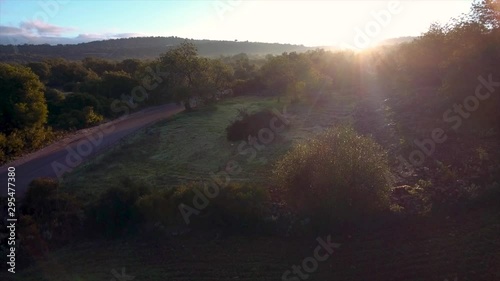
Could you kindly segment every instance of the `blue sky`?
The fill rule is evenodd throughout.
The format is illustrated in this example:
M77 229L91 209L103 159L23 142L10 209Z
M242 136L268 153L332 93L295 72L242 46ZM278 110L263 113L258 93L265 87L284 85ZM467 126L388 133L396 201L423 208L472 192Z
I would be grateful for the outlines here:
M199 39L206 39L252 41L303 44L309 46L322 46L344 44L353 44L358 37L367 35L371 44L390 38L421 35L433 21L444 22L469 10L471 1L295 1L240 1L236 0L198 1L191 0L179 1L159 0L139 1L55 0L0 0L0 37L2 44L8 37L11 42L48 43L74 43L82 41L135 36L175 36Z

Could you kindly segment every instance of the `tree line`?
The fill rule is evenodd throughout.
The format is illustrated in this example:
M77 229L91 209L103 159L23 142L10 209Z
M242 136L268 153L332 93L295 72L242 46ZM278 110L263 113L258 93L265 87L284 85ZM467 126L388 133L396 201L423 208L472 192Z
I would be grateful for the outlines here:
M356 100L364 96L363 81L375 78L384 90L384 96L397 116L403 118L410 112L419 117L425 111L432 117L439 117L446 105L461 101L476 90L479 75L499 82L498 66L500 61L499 1L495 0L475 1L470 13L443 25L433 24L426 33L411 42L376 49L366 52L311 50L302 53L288 52L259 59L251 58L245 53L214 58L200 56L197 48L193 43L186 41L151 60L127 59L119 61L90 57L77 61L55 58L23 64L0 64L0 88L2 97L0 103L1 128L0 139L0 158L2 162L30 150L36 149L50 141L55 132L84 128L118 116L112 106L127 105L134 109L170 102L177 102L184 105L187 110L191 109L193 100L197 100L199 104L215 102L229 88L236 95L261 95L287 99L294 102L314 100L332 93L341 93ZM482 126L499 128L500 115L498 110L499 98L495 94L473 118ZM147 99L138 103L131 98L131 93L137 85L144 85L148 88Z
M94 56L114 60L122 60L130 58L143 59L154 59L164 52L166 47L170 48L174 48L185 41L195 44L201 56L216 57L222 55L229 56L245 53L252 57L261 56L268 54L280 54L284 52L302 52L313 48L301 45L270 43L266 43L242 41L228 41L206 40L187 39L176 37L137 37L135 38L129 38L113 39L76 44L62 44L54 45L44 44L40 45L24 44L15 46L11 45L0 45L0 61L24 63L42 60L49 57L54 58L60 57L71 60L81 60L89 56Z

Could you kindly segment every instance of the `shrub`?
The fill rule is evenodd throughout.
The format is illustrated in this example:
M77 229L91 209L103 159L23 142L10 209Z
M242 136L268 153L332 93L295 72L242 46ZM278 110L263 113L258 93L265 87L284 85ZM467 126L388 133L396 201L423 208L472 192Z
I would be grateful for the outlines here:
M270 122L275 116L270 110L264 110L256 113L249 114L245 111L240 111L239 117L234 121L226 128L227 136L227 140L231 141L235 141L246 140L249 136L253 136L257 137L260 130L264 128L269 128Z
M164 225L169 225L182 222L178 216L180 214L174 198L178 197L178 193L174 195L174 189L168 188L164 188L166 189L156 190L140 198L137 202L137 206L139 211L141 215L147 222L154 223L161 223Z
M16 129L8 135L7 136L7 140L6 144L5 153L8 157L14 157L21 154L26 148L26 146L24 142L22 133L21 131Z
M432 208L432 204L429 192L429 190L433 184L429 181L419 180L418 183L412 186L406 185L399 186L394 188L391 193L392 200L393 204L392 208L397 208L400 213L414 215L425 215L429 213Z
M251 94L254 95L260 93L265 87L263 83L260 79L256 77L256 78L247 79L247 80L238 79L233 82L233 86L232 88L235 96L243 95L247 95Z
M267 205L269 197L267 189L249 185L231 184L225 187L219 187L219 191L217 196L213 198L206 197L208 204L198 215L189 216L190 226L200 227L217 225L221 227L231 227L239 229L258 224L267 214ZM204 192L206 186L201 182L190 182L174 188L154 192L141 198L137 203L139 209L142 216L149 222L153 224L160 223L165 226L182 225L186 223L179 208L180 204L195 208L193 200L200 197Z
M62 129L79 129L88 127L96 125L104 119L102 115L97 114L92 107L88 106L80 110L72 110L66 111L62 114L58 116L56 126Z
M310 216L316 223L328 225L332 223L354 222L358 219L378 211L389 208L389 196L391 184L391 177L386 154L381 147L370 138L358 135L351 127L340 126L328 130L307 143L301 144L295 147L280 159L276 164L273 172L278 186L284 193L288 204L302 215Z
M227 226L242 228L259 224L263 219L269 215L268 204L270 201L270 195L267 188L258 186L235 184L230 185L221 189L219 196L214 199L213 207L218 221Z
M27 215L21 215L19 219L20 227L19 237L21 241L21 248L28 254L25 256L37 258L44 256L48 251L48 245L45 239L43 239L37 222L31 216Z
M7 145L8 145L7 141L7 137L2 133L0 133L0 163L3 163L7 161Z
M74 238L81 230L83 219L82 205L72 196L59 190L58 182L49 178L38 178L31 182L22 203L22 208L21 213L27 217L31 217L36 223L40 233L43 237L53 245L65 243Z
M138 209L136 203L140 197L149 194L149 189L143 186L137 184L128 179L123 179L120 186L112 187L105 192L94 202L87 207L88 224L89 229L108 238L116 238L128 232L133 232L137 230L141 217Z

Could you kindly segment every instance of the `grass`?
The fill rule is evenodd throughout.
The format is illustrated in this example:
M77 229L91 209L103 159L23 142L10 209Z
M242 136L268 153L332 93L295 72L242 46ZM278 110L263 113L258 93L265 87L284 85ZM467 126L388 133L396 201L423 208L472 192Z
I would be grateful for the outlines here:
M292 113L290 130L274 140L263 149L258 151L254 160L249 161L250 154L242 155L238 151L239 142L231 143L226 140L226 127L237 117L238 109L245 108L251 113L264 109L276 109L282 113L286 103L278 103L275 98L248 97L236 97L206 108L191 112L184 112L140 131L122 140L120 145L108 151L76 169L64 178L63 185L67 190L85 198L90 198L101 193L107 187L118 184L124 176L154 188L167 187L191 180L210 180L211 174L223 171L230 160L236 161L243 170L237 177L231 177L232 181L250 181L258 183L265 183L269 175L269 166L279 156L286 152L295 141L304 140L317 131L334 123L338 109L346 103L339 100L320 107L312 105L295 105L287 108L287 112Z
M76 280L97 281L114 279L111 270L116 269L119 273L124 266L126 273L134 276L136 280L280 280L284 271L302 263L305 258L311 257L317 244L315 235L298 238L287 238L275 236L223 236L218 239L214 232L209 232L155 240L135 238L112 241L99 241L79 243L51 253L44 259L27 269L17 273L14 280L32 281L36 280L68 281ZM374 228L367 231L356 231L332 236L332 241L342 244L326 261L320 262L317 271L313 272L308 280L407 280L411 281L430 280L500 280L500 210L497 198L455 214L417 219Z
M288 111L292 113L290 130L258 153L258 158L268 159L267 163L246 163L246 157L239 155L235 144L226 141L225 128L236 115L238 108L247 107L253 112L267 107L282 110L283 106L272 99L240 97L224 101L213 108L177 115L129 137L118 146L79 168L65 178L64 184L68 190L82 196L94 196L110 185L117 184L121 178L126 176L158 188L191 179L206 179L211 172L217 172L228 160L237 159L243 169L236 181L251 180L265 182L270 165L275 157L285 152L295 142L309 139L310 135L338 122L339 108L347 113L352 105L350 101L339 98L328 103L322 102L315 105L293 105ZM293 238L259 235L252 236L226 235L215 228L202 233L196 232L175 237L170 236L150 238L136 236L115 240L79 241L52 252L29 267L12 276L4 270L0 273L0 280L98 281L103 280L115 280L111 270L122 271L138 280L281 280L282 274L312 255L317 244L315 236L308 235ZM388 223L351 231L333 231L332 241L342 244L307 280L440 280L500 280L500 207L498 194L454 213L440 214Z

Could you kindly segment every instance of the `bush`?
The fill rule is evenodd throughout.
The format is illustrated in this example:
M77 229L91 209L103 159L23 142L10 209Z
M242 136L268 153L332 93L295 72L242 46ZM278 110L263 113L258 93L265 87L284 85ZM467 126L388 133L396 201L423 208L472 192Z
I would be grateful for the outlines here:
M425 215L429 213L432 208L432 204L429 192L429 190L433 184L429 181L419 180L418 183L412 186L406 185L399 186L394 188L391 193L392 201L394 205L390 207L397 209L399 213L414 215Z
M239 117L234 121L226 128L227 136L227 141L234 141L247 140L249 136L253 136L258 137L259 130L270 127L270 122L272 118L277 117L269 110L265 110L255 113L249 114L245 111L240 111Z
M109 189L101 195L97 201L89 205L87 209L88 223L88 229L95 233L100 234L108 238L116 238L129 232L135 232L138 226L141 221L141 217L138 209L135 203L143 196L149 194L148 188L137 184L128 179L123 179L120 186L114 187Z
M265 188L248 185L232 184L225 187L220 187L217 197L211 198L206 197L208 204L198 215L189 216L190 226L199 227L213 227L214 225L239 229L258 224L267 214L267 209L266 205L269 201L269 193ZM152 224L160 223L165 226L180 225L186 225L184 218L179 208L180 204L195 208L193 200L203 194L206 186L200 182L192 182L170 189L166 189L154 192L140 199L137 204L140 211L145 220Z
M7 151L6 151L8 146L7 139L7 137L2 133L0 133L0 163L3 163L7 161Z
M147 222L154 223L161 223L164 225L169 225L182 222L178 215L180 215L177 205L177 199L180 194L175 192L174 193L174 189L166 188L167 189L156 190L140 198L137 202L137 206L139 211L141 215Z
M259 93L262 92L265 87L263 83L260 79L256 78L252 78L247 80L237 79L237 80L233 82L233 86L232 88L235 96L246 95L254 95Z
M93 107L88 106L80 110L72 110L66 111L62 114L58 116L56 126L62 129L78 129L90 127L98 124L104 120L103 116L98 114L94 111Z
M214 212L217 217L216 219L225 226L244 228L257 225L261 223L263 219L269 215L268 203L270 202L270 195L267 188L248 185L233 184L221 189L219 196L215 198L213 204Z
M316 223L320 225L329 225L333 223L351 223L363 217L388 208L390 204L389 197L391 182L391 177L386 154L381 147L370 138L358 135L351 127L340 126L333 129L330 129L306 143L296 146L277 162L273 172L278 186L284 193L288 204L302 215L309 216Z
M63 244L73 239L75 235L79 234L82 228L83 218L82 206L75 198L68 194L60 191L58 182L49 178L40 178L32 181L29 186L22 204L21 214L25 216L30 217L37 225L31 227L37 228L42 237L48 241L53 245Z

